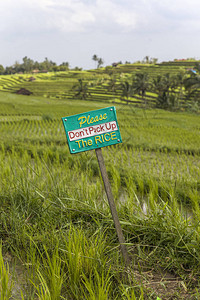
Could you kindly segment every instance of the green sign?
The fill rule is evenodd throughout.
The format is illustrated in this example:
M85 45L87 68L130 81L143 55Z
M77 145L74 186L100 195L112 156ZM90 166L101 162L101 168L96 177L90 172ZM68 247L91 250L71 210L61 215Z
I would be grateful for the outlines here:
M66 134L69 147L70 151L72 154L86 151L104 147L120 143L122 143L122 141L117 120L115 107L110 107L101 109L87 112L75 115L62 118L63 123Z

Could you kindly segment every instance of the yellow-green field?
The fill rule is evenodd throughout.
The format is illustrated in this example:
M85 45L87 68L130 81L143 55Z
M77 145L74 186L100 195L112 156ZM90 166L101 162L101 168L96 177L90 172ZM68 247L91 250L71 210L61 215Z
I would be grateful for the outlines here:
M123 143L102 149L104 158L131 262L130 266L125 268L121 255L117 238L94 151L73 155L69 153L61 118L66 116L114 105L111 101L89 101L67 97L48 97L48 92L56 88L52 84L54 74L37 77L35 82L29 83L23 75L14 82L15 76L6 78L13 90L20 87L31 88L35 92L30 96L19 95L6 91L5 84L0 93L0 226L1 245L0 266L0 289L1 299L129 299L199 299L200 235L199 219L200 215L200 115L187 112L173 112L150 108L146 110L122 103L115 104ZM63 81L55 76L57 90ZM67 81L73 86L75 79ZM42 88L38 89L39 81Z

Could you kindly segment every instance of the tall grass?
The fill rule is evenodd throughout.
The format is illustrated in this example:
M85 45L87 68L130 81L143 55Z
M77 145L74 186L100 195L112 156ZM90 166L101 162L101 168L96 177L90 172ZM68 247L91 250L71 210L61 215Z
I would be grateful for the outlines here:
M200 213L199 202L199 134L199 116L158 111L146 111L146 116L139 110L132 110L126 107L118 107L119 124L124 142L121 146L104 148L103 153L119 216L132 264L129 269L125 269L121 256L118 242L95 155L92 151L73 156L69 154L60 118L65 110L70 114L91 109L99 108L99 104L83 102L82 107L76 103L60 102L48 104L45 100L34 103L34 98L16 99L15 104L17 108L21 107L21 115L8 115L0 116L0 202L0 233L4 250L10 252L13 257L18 257L25 270L27 285L21 297L48 299L155 299L155 293L149 291L138 279L137 273L154 270L158 272L162 268L180 277L188 289L195 287L199 291L199 217ZM12 294L12 278L9 279L9 269L1 259L2 272L1 281L8 296ZM30 118L30 106L33 107L34 120ZM51 119L41 118L47 114L52 115ZM13 100L8 97L7 102Z
M7 300L11 298L12 294L13 282L9 271L9 267L8 263L5 262L3 258L2 251L2 243L0 246L0 298L3 300Z

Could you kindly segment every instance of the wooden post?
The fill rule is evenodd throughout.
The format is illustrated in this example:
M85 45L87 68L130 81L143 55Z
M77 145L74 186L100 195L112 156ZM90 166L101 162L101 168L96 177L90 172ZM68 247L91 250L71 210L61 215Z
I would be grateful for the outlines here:
M116 207L114 201L113 195L111 190L111 186L109 181L108 176L105 165L102 153L101 148L97 148L99 149L95 149L96 154L100 169L103 181L109 204L112 216L116 230L118 238L120 245L121 251L126 265L128 265L130 262L127 249L125 244L125 240L122 231L117 212Z

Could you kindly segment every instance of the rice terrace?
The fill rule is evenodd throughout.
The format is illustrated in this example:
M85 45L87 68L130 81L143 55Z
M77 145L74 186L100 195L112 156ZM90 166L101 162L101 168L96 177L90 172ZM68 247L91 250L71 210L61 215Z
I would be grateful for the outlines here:
M0 296L1 300L12 299L38 299L42 300L75 299L101 300L136 299L200 299L200 113L200 62L187 59L161 63L153 62L115 64L90 70L53 68L44 72L30 70L22 72L14 72L10 69L0 75L0 233ZM70 154L62 121L63 117L104 109L115 106L122 142L102 148L103 155L130 262L128 264L124 261L106 195L96 155L94 150L74 154ZM75 138L75 133L84 135L86 131L82 129L71 133L71 139ZM110 132L107 138L115 137ZM96 122L101 117L96 116Z

